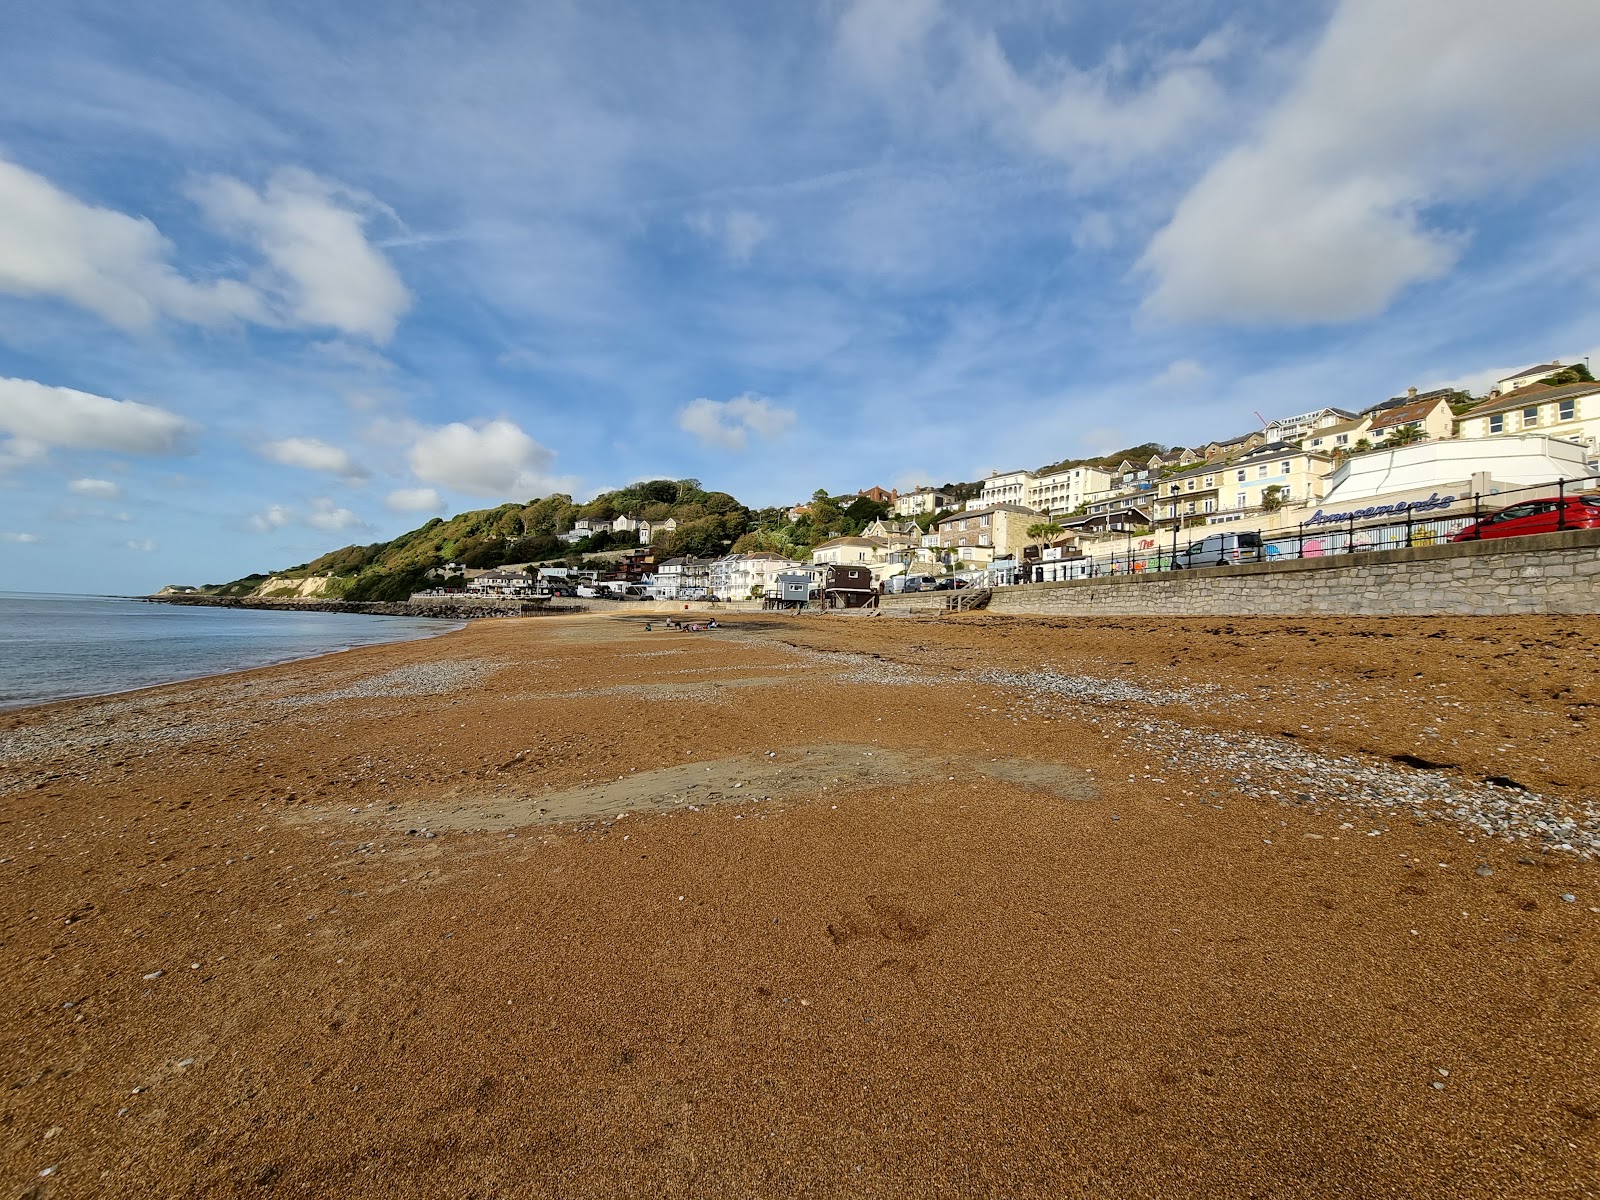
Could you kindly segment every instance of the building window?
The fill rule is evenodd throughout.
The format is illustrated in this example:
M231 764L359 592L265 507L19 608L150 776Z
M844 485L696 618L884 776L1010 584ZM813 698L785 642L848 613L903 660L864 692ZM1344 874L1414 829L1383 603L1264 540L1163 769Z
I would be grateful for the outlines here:
M1236 476L1237 482L1243 483L1246 479L1247 471L1241 470L1236 472Z
M1240 492L1236 498L1236 507L1242 509L1248 506L1248 497L1246 493Z
M1258 466L1257 473L1258 478L1263 478L1267 476L1269 468L1265 463Z
M1492 434L1497 434L1504 431L1504 414L1496 414L1488 417L1488 432Z
M1195 490L1196 484L1195 480L1192 479L1188 481L1186 486L1188 491L1192 491Z
M1538 425L1539 421L1538 415L1539 411L1537 406L1532 406L1522 409L1523 424L1525 427Z
M1563 422L1570 421L1575 419L1575 400L1562 400L1559 406L1559 415L1558 419Z
M1348 434L1340 434L1335 437L1336 444L1343 445L1348 444L1349 436Z
M1215 485L1215 477L1207 475L1204 479L1204 486L1209 488Z

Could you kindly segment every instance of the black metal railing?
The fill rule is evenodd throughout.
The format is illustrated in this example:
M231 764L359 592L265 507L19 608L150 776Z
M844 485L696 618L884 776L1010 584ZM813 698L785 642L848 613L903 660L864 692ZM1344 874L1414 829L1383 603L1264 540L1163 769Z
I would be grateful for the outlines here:
M1210 523L1228 513L1195 514L1211 518L1207 523L1128 535L1126 549L1047 561L1027 561L1017 569L1018 583L1129 575L1146 576L1177 570L1325 557L1334 555L1432 545L1453 541L1465 530L1471 530L1470 538L1481 538L1484 519L1529 499L1554 501L1553 532L1575 528L1568 501L1577 495L1600 499L1600 475L1589 475L1488 493L1440 496L1437 492L1425 500L1327 513L1319 508L1311 519L1270 532L1246 527L1238 520Z

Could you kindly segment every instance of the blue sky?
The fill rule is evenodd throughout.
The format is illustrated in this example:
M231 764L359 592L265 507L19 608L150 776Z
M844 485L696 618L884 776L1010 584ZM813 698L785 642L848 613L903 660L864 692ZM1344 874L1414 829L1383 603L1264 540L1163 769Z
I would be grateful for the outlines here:
M755 506L862 487L960 479L1140 442L1197 443L1327 403L1356 409L1415 385L1473 386L1550 357L1600 356L1600 70L1600 6L1565 0L1352 0L1243 4L1037 0L820 0L633 3L57 3L0 7L0 589L134 592L296 564L337 545L386 539L435 515L563 490L581 497L643 477L696 477Z

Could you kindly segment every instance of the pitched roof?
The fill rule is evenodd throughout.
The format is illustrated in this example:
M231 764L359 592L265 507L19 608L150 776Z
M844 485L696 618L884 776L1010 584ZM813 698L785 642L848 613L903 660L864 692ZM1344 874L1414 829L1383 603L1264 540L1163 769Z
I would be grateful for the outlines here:
M1314 439L1319 439L1344 433L1353 432L1360 429L1368 424L1368 418L1364 416L1314 430L1309 436Z
M1411 402L1393 407L1385 408L1374 414L1370 430L1374 432L1424 419L1440 405L1447 403L1442 396L1436 395L1429 398L1419 397Z
M1462 419L1511 411L1531 404L1552 402L1600 392L1600 382L1570 384L1552 387L1548 385L1534 383L1478 405L1464 414Z
M1564 369L1564 364L1558 362L1534 365L1500 378L1499 382L1503 382L1508 379L1518 378L1538 372L1551 373Z
M954 512L934 523L934 528L957 521L978 516L1002 512L1033 516L1038 515L1035 509L1007 502L999 502L984 507Z

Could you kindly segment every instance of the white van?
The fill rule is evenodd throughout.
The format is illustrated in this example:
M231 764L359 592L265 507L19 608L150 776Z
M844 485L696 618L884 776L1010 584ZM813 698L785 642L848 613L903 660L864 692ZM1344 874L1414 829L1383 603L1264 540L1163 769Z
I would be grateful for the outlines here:
M1172 569L1195 568L1263 561L1270 555L1259 532L1243 531L1235 533L1222 533L1210 534L1177 552Z

